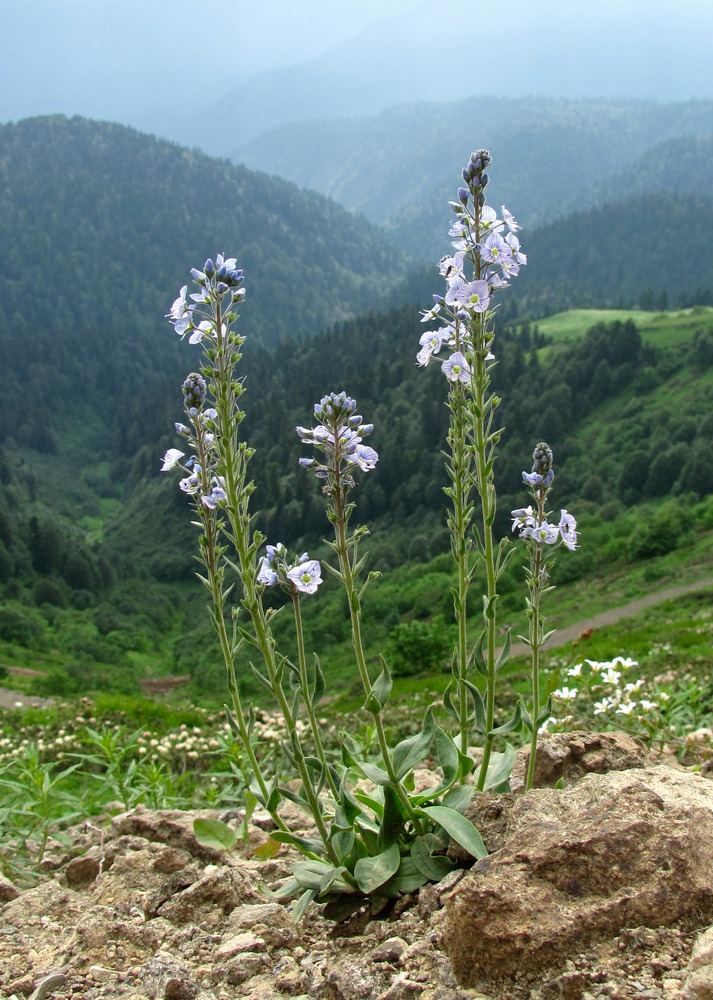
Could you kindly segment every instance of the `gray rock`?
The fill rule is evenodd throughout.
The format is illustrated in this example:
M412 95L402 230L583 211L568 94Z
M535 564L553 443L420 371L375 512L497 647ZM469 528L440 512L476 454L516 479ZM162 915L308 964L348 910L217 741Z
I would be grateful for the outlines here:
M622 928L667 926L683 919L695 927L709 924L713 916L713 785L706 778L662 766L588 775L569 790L536 789L524 796L503 796L499 850L476 865L446 899L447 920L444 940L459 982L474 987L485 981L513 977L561 962L577 950L578 944L615 936Z
M0 877L0 903L10 902L18 897L20 893L11 881L1 876Z
M552 787L562 779L567 784L578 780L588 773L599 773L642 768L652 763L649 752L641 740L622 732L577 732L544 734L539 738L534 778L534 787ZM529 747L524 747L517 753L511 781L512 790L523 789L530 756Z

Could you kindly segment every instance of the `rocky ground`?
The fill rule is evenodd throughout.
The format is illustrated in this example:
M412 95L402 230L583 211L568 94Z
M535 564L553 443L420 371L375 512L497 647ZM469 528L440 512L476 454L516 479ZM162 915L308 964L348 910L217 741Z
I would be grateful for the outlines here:
M526 795L480 796L473 815L492 854L489 858L397 902L392 911L373 920L364 911L342 925L325 921L316 906L296 925L285 907L266 897L262 887L277 887L289 873L288 853L260 862L235 851L220 855L196 843L191 822L197 813L134 811L72 830L72 847L55 850L48 861L45 881L25 890L0 880L0 997L21 1000L109 1000L279 1000L467 1000L597 1000L635 997L641 1000L705 1000L713 997L713 779L652 761L637 743L626 736L570 734L547 739L539 770L541 786L564 778L564 792L546 786ZM249 835L251 847L267 840L269 817L257 817Z

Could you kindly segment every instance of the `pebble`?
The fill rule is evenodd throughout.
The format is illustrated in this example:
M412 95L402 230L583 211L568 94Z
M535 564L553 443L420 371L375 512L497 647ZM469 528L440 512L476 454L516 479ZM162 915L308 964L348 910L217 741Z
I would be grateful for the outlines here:
M50 997L53 991L67 983L67 976L63 973L52 973L41 980L31 995L29 1000L45 1000Z

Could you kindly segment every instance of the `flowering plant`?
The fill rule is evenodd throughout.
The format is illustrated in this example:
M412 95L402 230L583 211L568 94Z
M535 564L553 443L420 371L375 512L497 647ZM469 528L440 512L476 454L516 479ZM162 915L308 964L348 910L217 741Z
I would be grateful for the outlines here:
M201 580L211 595L210 611L226 666L230 704L227 717L253 774L249 791L275 821L274 841L294 846L303 856L279 896L300 899L293 910L297 916L314 900L328 903L328 913L341 917L369 902L376 913L392 898L443 877L453 866L446 853L450 837L477 858L487 854L480 835L464 814L475 790L506 788L515 753L509 742L496 754L494 742L525 725L532 733L532 759L543 714L537 693L538 654L545 641L538 601L546 588L547 547L559 541L571 548L576 542L575 521L564 511L558 528L548 524L543 506L552 482L552 454L546 445L538 445L533 472L524 474L537 506L512 514L531 552L528 607L535 693L531 711L521 702L508 723L494 727L495 678L509 656L509 631L503 649L496 649L497 583L514 549L507 539L495 540L494 452L502 432L492 426L498 399L488 391L493 358L493 298L527 261L517 238L518 221L504 208L502 220L485 203L489 154L482 150L471 155L454 208L454 254L439 262L448 289L422 317L442 325L422 335L416 363L425 367L444 349L449 353L440 365L449 385L448 521L457 574L454 602L459 637L443 705L458 726L455 735L440 726L429 706L419 732L390 747L382 715L392 690L391 672L384 656L375 677L366 661L362 639L362 597L378 574L365 572L367 556L359 551L368 529L351 525L357 478L376 469L379 454L364 441L373 431L346 392L331 392L314 405L315 426L295 428L302 442L315 450L299 463L318 478L333 532L331 564L289 553L281 542L264 547L265 537L253 527L249 501L254 488L246 473L253 450L241 438L243 381L235 376L244 339L235 331L236 305L244 299L243 274L234 258L217 257L191 272L197 291L183 287L167 315L177 334L203 346L204 367L183 382L185 422L175 425L191 455L172 448L165 454L161 470L182 469L180 487L191 499L200 533ZM346 592L354 656L377 752L371 756L349 732L340 734L340 757L326 753L315 710L325 694L326 680L318 656L308 663L301 621L301 600L312 598L322 581L322 568L335 577ZM285 782L282 768L266 774L253 746L256 710L243 704L237 677L247 664L275 701L284 720L283 759L297 784ZM275 609L264 603L265 591L278 586L292 602L297 654L293 659L280 652L271 627ZM482 630L473 640L467 618L468 593L480 564L486 579ZM289 829L279 809L284 798L300 805L311 818L314 833L305 837ZM413 773L427 759L434 763L433 781L419 788ZM236 599L230 604L229 574L237 574ZM478 767L472 745L475 736L484 742Z

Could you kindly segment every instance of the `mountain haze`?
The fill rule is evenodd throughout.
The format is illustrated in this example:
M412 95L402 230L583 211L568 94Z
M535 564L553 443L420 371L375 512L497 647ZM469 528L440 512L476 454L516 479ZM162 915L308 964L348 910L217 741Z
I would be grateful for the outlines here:
M447 201L454 196L454 184L470 148L489 147L494 157L488 201L496 206L504 202L529 230L573 211L622 198L622 194L655 190L682 190L706 196L713 188L713 161L706 154L713 131L713 100L668 104L651 101L518 99L485 96L458 101L399 105L367 119L305 122L284 126L232 151L232 158L323 193L385 227L400 244L419 260L430 260L447 251ZM703 143L698 156L690 150L694 139ZM687 153L679 162L678 148Z

